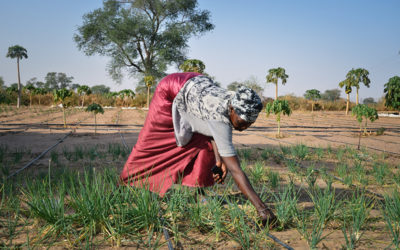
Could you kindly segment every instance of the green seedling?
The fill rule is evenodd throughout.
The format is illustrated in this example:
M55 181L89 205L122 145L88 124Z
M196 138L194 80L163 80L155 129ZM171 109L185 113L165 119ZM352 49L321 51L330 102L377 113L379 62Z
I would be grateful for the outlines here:
M58 164L58 153L56 151L52 151L50 155L50 157L51 161L55 164Z
M251 156L251 149L243 148L245 149L239 149L238 151L238 155L240 159L245 159L243 160L249 161Z
M295 160L291 159L287 159L285 162L287 167L288 167L289 171L294 174L298 174L299 172L299 168L298 164Z
M306 181L309 187L310 188L314 188L318 175L318 173L314 170L314 166L311 166L307 168L306 175Z
M389 228L392 238L392 244L394 244L397 250L398 249L400 248L400 194L398 190L394 190L392 194L390 195L385 195L384 198L384 204L382 204L382 212L384 216L386 222L386 226Z
M378 184L383 185L385 181L385 177L387 176L388 172L388 168L386 163L381 164L375 163L373 166L373 168L375 179L376 180Z
M270 184L272 188L277 188L279 184L280 178L279 174L278 172L270 171L268 173L268 179Z
M316 148L315 150L315 154L317 155L318 162L319 161L323 158L324 154L324 149L322 148Z
M294 218L296 218L298 213L297 208L298 196L299 198L298 191L296 194L295 188L293 182L290 182L284 189L279 191L277 195L273 193L275 208L275 213L278 219L279 223L278 229L283 230L289 226L293 223Z
M348 201L344 204L346 209L343 214L343 222L342 231L345 238L346 246L347 249L354 249L359 241L363 234L362 229L368 217L370 212L373 207L372 201L362 194L355 192L353 194L352 199Z
M352 112L353 116L356 116L356 118L359 124L360 128L360 133L359 137L358 150L360 149L360 143L362 132L362 123L363 119L365 119L364 132L364 134L367 134L367 122L369 119L372 123L373 122L378 119L378 117L377 110L368 106L364 104L359 104L352 108Z
M254 165L252 169L251 170L250 175L252 179L253 183L258 183L261 181L263 181L265 174L266 170L265 172L264 162L258 161L254 164Z
M300 161L303 160L305 160L309 153L309 149L306 145L302 144L299 144L292 147L291 148L291 153L293 157Z

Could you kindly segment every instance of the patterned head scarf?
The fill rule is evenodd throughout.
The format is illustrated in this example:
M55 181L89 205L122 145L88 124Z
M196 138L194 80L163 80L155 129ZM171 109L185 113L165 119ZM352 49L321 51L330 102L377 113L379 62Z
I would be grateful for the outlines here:
M254 90L243 86L240 86L231 101L232 107L240 118L248 122L253 123L257 118L259 113L262 109L263 106L260 97L256 94Z

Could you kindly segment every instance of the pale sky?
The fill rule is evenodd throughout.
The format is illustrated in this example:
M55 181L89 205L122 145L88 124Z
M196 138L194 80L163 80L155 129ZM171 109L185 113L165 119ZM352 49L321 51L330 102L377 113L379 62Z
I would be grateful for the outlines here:
M328 89L338 88L338 84L352 68L362 67L370 71L371 88L361 87L360 98L373 97L377 99L383 95L383 86L389 78L400 74L400 0L356 0L316 1L304 0L300 1L288 0L277 1L247 0L199 0L199 8L210 10L215 29L204 36L193 38L189 41L188 57L202 60L206 66L206 72L213 76L225 86L234 81L243 81L254 75L265 89L264 96L274 96L274 86L264 81L269 68L284 67L289 77L286 86L279 86L279 95L292 94L302 96L307 89L316 88L322 92ZM27 49L29 58L21 61L21 79L23 84L34 76L43 81L47 72L62 72L74 77L74 83L90 85L106 84L114 90L128 88L135 88L136 78L125 78L121 86L114 83L106 72L107 57L88 57L78 50L73 38L84 14L102 6L102 0L0 0L0 75L8 86L17 81L16 61L6 57L8 47L18 44ZM354 101L356 91L352 91L352 98ZM178 70L170 68L170 73Z

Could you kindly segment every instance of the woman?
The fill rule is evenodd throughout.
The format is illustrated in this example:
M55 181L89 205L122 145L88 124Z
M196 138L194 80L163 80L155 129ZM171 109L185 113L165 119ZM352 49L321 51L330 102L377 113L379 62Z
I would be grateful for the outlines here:
M232 143L232 128L241 131L247 129L256 119L262 108L261 100L253 90L242 87L235 93L218 87L208 78L197 73L176 73L167 76L161 80L157 87L151 103L147 117L136 144L131 153L120 176L122 181L136 186L144 186L150 190L163 196L172 184L181 181L182 185L194 187L204 187L223 182L228 169L242 193L250 200L257 210L263 222L271 221L276 219L273 213L261 200L252 187L247 177L240 167L239 161ZM223 174L213 174L211 170L214 165L218 166Z

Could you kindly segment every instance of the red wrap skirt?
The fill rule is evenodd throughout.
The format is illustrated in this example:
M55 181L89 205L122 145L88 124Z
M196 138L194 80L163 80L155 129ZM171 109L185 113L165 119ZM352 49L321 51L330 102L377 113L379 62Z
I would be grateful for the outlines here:
M161 80L157 87L151 102L149 110L143 127L139 135L138 140L125 164L120 176L121 181L127 184L148 188L151 192L156 192L163 196L168 189L175 183L181 180L183 185L194 187L202 187L214 185L211 169L215 162L215 158L210 140L210 137L195 133L188 144L182 147L177 147L174 131L172 117L172 104L175 97L188 79L200 75L196 73L176 73L167 76Z

